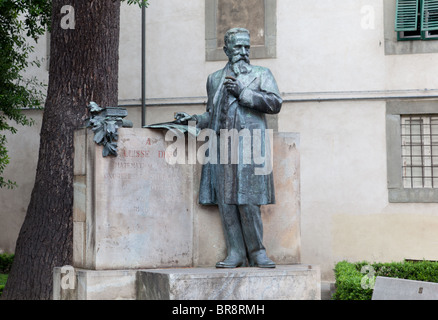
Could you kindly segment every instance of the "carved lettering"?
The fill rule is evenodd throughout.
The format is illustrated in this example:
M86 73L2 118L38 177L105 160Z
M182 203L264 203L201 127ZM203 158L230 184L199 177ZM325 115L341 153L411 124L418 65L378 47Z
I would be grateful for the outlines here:
M144 163L134 162L128 162L130 163L124 162L116 162L116 167L120 169L143 169L145 165Z
M133 174L125 173L106 173L108 174L104 174L104 178L107 179L116 179L127 180L136 179L137 175Z
M148 158L150 154L150 151L148 150L130 150L124 149L120 152L120 156L122 157L129 158Z

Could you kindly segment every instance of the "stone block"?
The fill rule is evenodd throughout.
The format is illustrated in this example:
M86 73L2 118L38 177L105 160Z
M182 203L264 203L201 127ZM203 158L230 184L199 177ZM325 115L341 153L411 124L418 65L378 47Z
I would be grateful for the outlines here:
M261 206L264 232L264 244L270 258L278 264L295 264L300 263L301 236L300 227L301 220L300 215L300 137L298 133L285 133L274 133L273 154L273 169L276 204ZM226 255L226 250L219 212L217 206L204 206L198 205L199 184L201 171L201 164L195 167L193 203L195 203L194 208L194 267L207 267L214 266L216 262L224 259Z
M86 229L85 222L75 221L73 221L73 256L75 257L75 261L76 265L84 265L85 263L85 237L84 239Z
M392 278L378 276L376 280L372 296L372 300L438 300L438 283Z
M136 299L136 290L137 270L82 270L76 268L66 271L61 268L54 268L54 280L53 295L54 300L132 300Z
M300 211L300 156L299 149L300 143L299 134L293 133L274 133L273 156L273 166L276 203L271 205L261 206L264 232L264 244L271 259L279 264L296 264L301 262L301 237L300 226L301 222Z
M74 177L74 192L73 217L73 221L85 222L86 218L86 175L78 175Z
M281 265L274 269L248 268L226 269L202 268L142 270L137 273L137 299L144 300L321 300L320 268L316 266L306 265Z
M86 151L87 143L86 145L87 131L84 129L80 130L78 130L74 132L74 175L76 176L81 175L85 175L86 173Z
M75 245L76 248L83 248L83 252L74 250L74 266L92 270L170 267L184 267L192 265L192 251L193 243L192 226L193 222L192 213L193 202L192 193L193 188L192 177L193 165L169 165L164 158L167 145L162 132L143 129L133 129L119 128L118 157L102 157L102 148L93 142L94 133L88 129L82 129L82 134L77 133L76 138L86 135L86 139L77 138L76 142L86 144L86 152L80 152L86 159L86 170L77 171L82 175L75 177L75 197L74 204L75 220L85 222L85 228L77 228L74 241L84 241L84 245ZM75 150L83 150L84 146L75 146ZM87 175L82 179L84 171Z

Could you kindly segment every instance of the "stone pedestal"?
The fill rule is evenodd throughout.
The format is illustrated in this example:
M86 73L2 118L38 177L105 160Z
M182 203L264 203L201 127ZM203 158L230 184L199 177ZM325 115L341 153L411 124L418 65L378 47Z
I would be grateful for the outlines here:
M55 285L54 298L60 300L115 300L119 299L136 300L317 300L321 299L320 274L320 267L309 265L283 265L273 269L249 268L225 269L203 268L163 269L135 270L89 270L75 269L69 273L62 274L61 268L56 268L54 273Z
M74 187L74 240L73 263L77 285L75 293L69 293L59 287L67 274L55 269L55 280L54 297L61 299L135 298L139 296L153 299L146 291L132 293L132 288L120 294L117 288L138 279L138 270L165 268L194 268L196 274L204 267L211 267L226 257L226 250L219 212L216 206L202 206L198 204L198 198L201 164L169 164L171 146L178 146L187 159L192 159L193 145L198 146L206 142L193 141L191 136L185 136L185 141L175 144L175 140L165 138L166 132L156 130L119 128L118 156L102 157L102 147L93 142L94 134L90 129L79 129L75 134ZM282 278L285 271L281 265L300 264L300 195L299 172L299 135L295 133L274 133L273 162L276 204L261 207L264 229L264 242L268 255L280 267L272 271ZM265 286L267 278L259 272L246 269L237 276L231 272L227 275L221 275L223 281L228 281L234 277L244 280L245 288L250 288L258 276L265 279L256 286ZM193 275L189 272L185 275L193 283ZM201 282L209 285L210 275ZM301 279L289 275L284 279ZM151 274L152 278L159 276L156 272ZM208 274L218 274L213 270ZM168 274L169 280L175 276ZM142 273L141 279L147 277Z
M211 267L224 258L226 250L219 212L217 206L202 206L198 204L199 181L202 166L198 164L169 164L165 157L174 141L166 142L164 131L120 128L119 133L117 157L102 157L102 147L93 143L94 133L89 129L78 130L75 135L74 184L74 267L95 270L107 270L176 267ZM264 230L264 243L270 258L278 264L300 264L300 227L299 136L294 133L275 133L274 138L273 152L276 204L261 207ZM185 136L182 145L188 144L189 137Z
M286 266L278 266L274 269L246 268L240 268L227 270L210 268L200 269L193 268L189 269L176 269L146 270L137 274L137 299L146 300L319 300L321 296L320 283L320 271L318 267L307 265L290 265Z

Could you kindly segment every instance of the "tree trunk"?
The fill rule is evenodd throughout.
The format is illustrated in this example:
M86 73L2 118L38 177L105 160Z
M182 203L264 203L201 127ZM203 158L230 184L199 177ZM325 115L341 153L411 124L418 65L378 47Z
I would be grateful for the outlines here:
M120 12L120 0L70 0L68 4L74 8L74 22L72 11L65 12L65 1L53 0L49 83L40 138L40 145L36 179L27 213L17 241L14 263L1 299L52 299L53 268L71 264L73 241L72 233L73 181L73 131L83 125L87 115L87 106L91 100L102 106L118 106L118 55Z

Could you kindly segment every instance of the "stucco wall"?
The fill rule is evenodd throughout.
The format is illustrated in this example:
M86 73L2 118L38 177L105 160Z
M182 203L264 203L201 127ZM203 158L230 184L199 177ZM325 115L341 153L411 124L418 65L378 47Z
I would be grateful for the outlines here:
M16 182L18 187L11 190L4 188L0 190L0 252L14 252L16 239L24 219L35 179L35 174L38 156L40 132L42 117L42 111L25 111L24 113L36 122L32 127L16 126L18 133L14 135L7 133L7 145L10 162L4 172L4 177Z
M329 279L333 276L332 271L335 262L345 259L352 261L400 261L404 259L425 259L438 260L435 235L438 225L438 203L422 204L397 204L388 202L386 151L385 113L386 107L385 101L366 101L348 102L334 101L336 102L286 104L279 119L279 131L300 131L301 143L301 174L302 260L321 265L323 277Z
M424 94L436 93L438 65L434 62L435 53L415 54L385 54L385 35L393 33L393 15L386 13L394 10L396 0L387 0L385 7L382 0L360 0L354 1L332 0L277 0L277 57L273 59L259 59L252 62L271 68L283 93L294 98L307 94L322 96L334 93L355 96L379 92L383 94L413 92ZM163 0L158 2L152 1L146 12L147 97L151 100L173 98L203 98L205 94L205 82L207 75L225 65L220 61L205 61L205 2L201 0L187 1ZM119 99L121 104L139 103L141 95L141 12L138 7L122 4L121 19ZM43 37L37 43L35 56L45 63L48 50L47 37ZM28 74L37 76L44 81L48 80L47 64L39 69L29 68ZM436 41L412 42L411 46L423 46Z
M394 11L396 0L387 0L385 7L382 0L360 0L354 1L332 0L277 0L277 57L273 59L256 59L253 63L269 67L273 72L281 90L286 96L294 99L304 97L320 98L335 94L350 97L375 94L388 95L424 95L437 94L437 78L438 66L434 62L435 53L415 54L385 54L385 36L393 33L393 15L386 13ZM147 98L154 102L161 99L195 98L202 100L205 95L205 82L207 75L224 66L222 61L205 61L205 0L186 1L163 0L151 2L146 15L146 58L147 62L146 89ZM139 104L141 96L141 12L138 7L122 4L121 19L119 98L121 104ZM48 51L47 38L43 37L37 42L35 56L45 61ZM28 73L47 81L47 66L44 62L41 69L29 68ZM411 42L412 47L436 43L436 41Z

